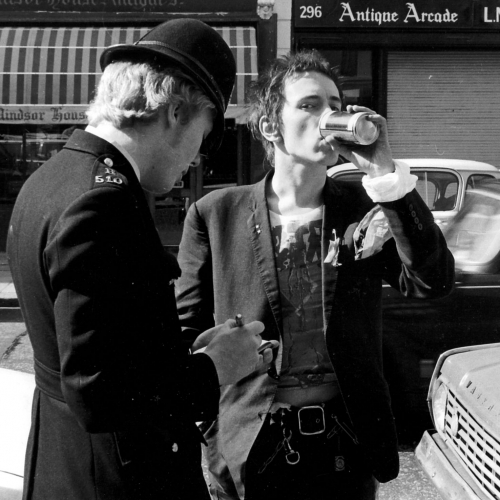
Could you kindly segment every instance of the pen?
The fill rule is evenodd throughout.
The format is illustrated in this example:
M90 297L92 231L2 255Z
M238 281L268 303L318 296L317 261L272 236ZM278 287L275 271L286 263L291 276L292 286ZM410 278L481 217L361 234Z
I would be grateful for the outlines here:
M243 325L242 316L241 314L237 314L235 317L236 325L238 327L242 327Z

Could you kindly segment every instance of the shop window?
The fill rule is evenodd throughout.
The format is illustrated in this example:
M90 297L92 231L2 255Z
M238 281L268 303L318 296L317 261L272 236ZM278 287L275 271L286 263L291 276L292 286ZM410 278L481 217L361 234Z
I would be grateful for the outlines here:
M170 193L162 196L156 197L154 214L155 224L158 230L163 245L176 251L182 235L184 220L189 206L208 192L217 189L238 185L238 169L241 169L241 161L238 157L238 130L234 120L226 119L224 137L220 149L216 152L203 159L201 164L197 167L188 169L189 171Z
M334 50L322 45L308 45L303 48L315 49L319 51L329 62L334 67L338 69L340 76L340 80L345 98L345 105L358 105L370 108L375 110L374 101L372 79L372 51L366 50Z
M226 120L224 137L223 142L219 150L208 157L203 166L203 187L225 187L237 184L237 173L238 159L237 152L238 142L237 129L234 120Z
M350 50L321 50L322 54L326 57L333 66L338 68L340 75L340 80L345 98L345 105L356 105L365 106L373 109L372 68L372 51Z
M14 125L10 126L2 126L0 137L0 203L13 203L26 179L41 165L60 150L76 127L62 126L38 125L27 126L21 125Z
M76 126L62 125L55 126L47 125L3 125L0 129L0 251L5 251L8 226L15 200L26 179L49 158L61 150Z
M177 248L181 238L184 220L189 206L189 188L184 186L184 179L167 195L156 198L154 214L154 221L162 242L163 246ZM189 173L185 177L189 183Z
M42 125L3 125L0 129L0 251L4 251L8 226L13 206L17 196L26 179L47 160L61 150L76 127L84 129L86 125L61 125L55 126L40 124ZM184 219L189 205L210 190L238 184L238 165L242 162L238 157L238 131L234 120L226 120L226 130L223 142L219 151L213 154L198 167L191 169L170 193L156 198L153 212L156 226L164 245L175 246L179 244L182 233Z

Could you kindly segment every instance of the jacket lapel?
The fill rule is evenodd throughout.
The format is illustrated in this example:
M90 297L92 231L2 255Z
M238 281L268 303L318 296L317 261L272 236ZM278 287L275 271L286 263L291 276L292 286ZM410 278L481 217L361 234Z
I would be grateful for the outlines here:
M342 243L343 233L343 227L341 199L339 190L333 184L331 180L327 178L323 192L324 206L323 214L322 243L321 253L322 259L322 290L323 312L324 331L326 332L330 319L334 301L338 272L338 265L337 261Z
M282 329L282 318L279 294L279 285L271 233L267 201L265 195L267 182L269 182L272 176L271 171L264 179L255 185L251 194L249 202L250 215L247 221L248 229L254 253L256 264L261 277L266 294L278 328L281 333Z

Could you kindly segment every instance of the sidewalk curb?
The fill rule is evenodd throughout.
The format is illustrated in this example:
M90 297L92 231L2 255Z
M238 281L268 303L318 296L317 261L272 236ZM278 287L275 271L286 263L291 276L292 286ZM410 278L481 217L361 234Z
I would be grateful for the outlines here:
M12 307L18 308L19 306L19 302L17 298L1 298L0 296L0 308L3 307L9 307L14 308Z

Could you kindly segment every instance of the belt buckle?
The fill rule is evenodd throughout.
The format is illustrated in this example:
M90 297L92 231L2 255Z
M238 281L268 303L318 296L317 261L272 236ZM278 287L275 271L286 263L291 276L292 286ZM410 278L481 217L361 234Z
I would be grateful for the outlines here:
M323 433L326 429L324 410L322 406L314 405L316 406L309 406L301 407L298 411L298 415L299 432L303 435L309 436Z

